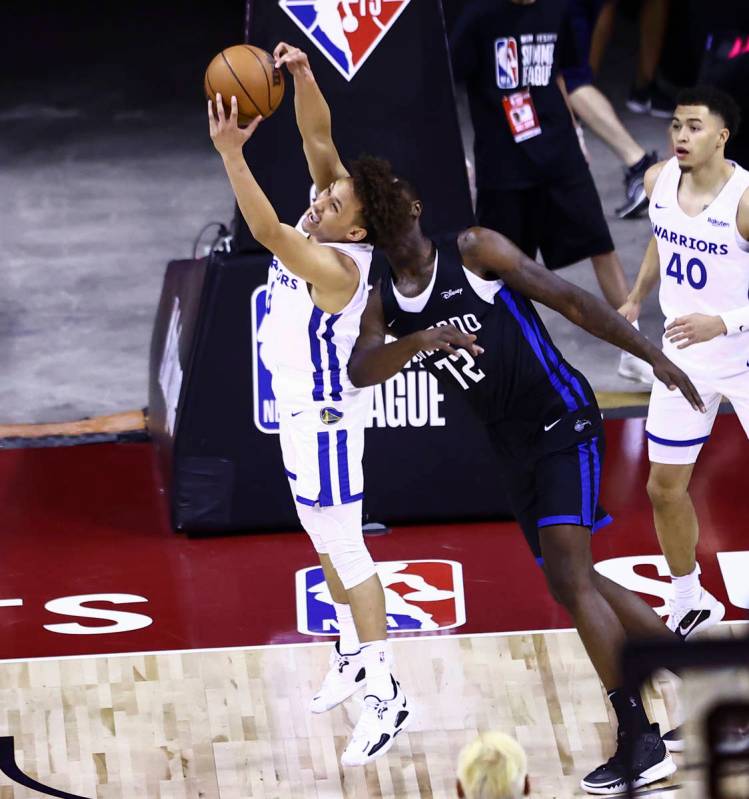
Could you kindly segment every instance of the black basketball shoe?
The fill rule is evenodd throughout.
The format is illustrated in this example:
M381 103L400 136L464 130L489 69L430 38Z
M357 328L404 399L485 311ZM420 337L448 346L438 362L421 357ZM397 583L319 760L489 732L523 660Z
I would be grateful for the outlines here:
M652 724L650 730L637 736L634 742L634 754L633 758L634 774L633 788L637 789L667 777L676 772L676 767L661 738L658 724ZM602 795L624 794L627 790L627 767L622 752L622 744L625 733L620 730L617 737L617 750L613 757L593 771L581 780L581 788L589 794Z
M649 201L645 189L644 180L645 172L658 161L658 154L654 151L645 155L640 161L629 168L625 168L624 179L626 200L624 204L616 209L617 216L622 219L634 218L647 208Z

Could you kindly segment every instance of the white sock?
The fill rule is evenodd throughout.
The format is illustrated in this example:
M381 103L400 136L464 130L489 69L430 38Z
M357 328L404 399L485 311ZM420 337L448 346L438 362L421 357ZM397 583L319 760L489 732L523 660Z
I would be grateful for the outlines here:
M339 627L339 652L342 654L357 654L361 648L350 605L334 602L333 603Z
M671 575L672 584L674 589L674 599L677 606L681 608L687 608L691 609L696 608L700 598L701 590L698 568L696 564L694 570L689 574L682 576L677 576Z
M631 322L632 326L637 330L639 331L639 320L633 320L635 321Z
M366 671L366 694L373 694L381 699L390 699L394 696L390 673L391 659L390 646L388 640L381 640L362 643L361 653L363 658L363 664Z

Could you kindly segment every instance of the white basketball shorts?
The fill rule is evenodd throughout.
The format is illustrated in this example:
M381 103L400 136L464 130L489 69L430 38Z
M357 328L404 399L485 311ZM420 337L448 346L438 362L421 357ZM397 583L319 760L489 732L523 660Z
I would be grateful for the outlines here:
M330 507L360 501L363 496L363 475L362 464L365 425L372 406L372 388L343 392L341 401L316 402L312 401L279 403L279 433L285 470L296 502L308 506Z
M748 437L749 433L749 371L729 378L690 377L701 396L707 410L704 414L693 409L679 390L671 391L660 381L656 380L651 395L646 426L650 462L666 464L691 464L695 462L703 445L709 438L722 398L726 398L732 405Z

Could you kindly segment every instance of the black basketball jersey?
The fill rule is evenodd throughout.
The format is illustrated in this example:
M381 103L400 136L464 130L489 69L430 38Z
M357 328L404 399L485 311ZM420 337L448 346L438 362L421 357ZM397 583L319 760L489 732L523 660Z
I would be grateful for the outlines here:
M477 295L466 276L457 242L457 233L437 242L436 275L431 293L422 312L410 312L400 309L394 293L392 271L386 270L380 283L385 322L393 335L400 337L435 326L451 324L468 334L475 334L484 353L475 357L463 349L456 357L439 350L419 353L416 359L442 383L463 395L483 421L498 427L508 444L535 439L542 426L549 432L557 419L572 416L572 424L590 429L600 427L600 417L592 390L583 375L567 363L553 343L532 302L503 284L491 304ZM551 440L557 436L551 435L544 438Z

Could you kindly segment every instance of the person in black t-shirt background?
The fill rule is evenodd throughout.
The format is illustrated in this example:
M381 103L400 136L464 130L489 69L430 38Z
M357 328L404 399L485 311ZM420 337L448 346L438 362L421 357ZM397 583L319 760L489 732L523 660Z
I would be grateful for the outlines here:
M466 86L475 135L474 149L477 193L476 215L479 224L504 234L532 259L540 249L546 268L557 269L590 257L603 295L612 308L620 307L628 292L627 282L613 243L593 179L578 140L559 69L579 63L566 0L475 0L465 6L455 23L450 39L455 80ZM650 384L654 378L648 364L622 352L618 374Z

